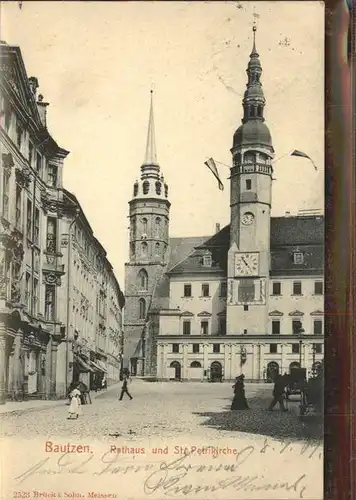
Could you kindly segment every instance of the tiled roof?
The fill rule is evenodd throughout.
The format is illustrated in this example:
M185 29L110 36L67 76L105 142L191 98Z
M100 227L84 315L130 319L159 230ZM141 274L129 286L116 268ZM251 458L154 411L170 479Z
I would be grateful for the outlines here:
M324 239L324 216L290 216L271 218L271 275L306 274L316 275L322 274L324 266L324 253L323 249ZM210 237L200 238L172 238L173 251L168 270L168 275L191 273L211 273L226 274L227 266L227 254L229 249L230 235L230 225L226 225L221 231ZM203 266L203 256L207 249L211 251L213 263L211 267ZM300 252L304 254L303 264L298 265L294 264L294 252Z
M271 248L281 245L300 245L323 244L324 240L324 216L289 216L287 217L275 217L271 218Z

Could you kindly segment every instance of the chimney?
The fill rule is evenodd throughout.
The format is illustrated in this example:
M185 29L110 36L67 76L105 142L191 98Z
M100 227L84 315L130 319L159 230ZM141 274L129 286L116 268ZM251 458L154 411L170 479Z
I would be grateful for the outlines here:
M220 230L220 223L216 223L216 232L217 234Z
M286 211L285 213L285 217L289 217L290 215L290 211Z
M44 102L43 101L43 95L40 94L38 97L37 104L38 109L40 116L41 121L44 127L46 127L46 117L47 111L46 109L49 104L50 103Z
M28 81L31 91L35 99L37 98L37 90L39 86L38 80L37 78L32 76L32 77L29 78Z

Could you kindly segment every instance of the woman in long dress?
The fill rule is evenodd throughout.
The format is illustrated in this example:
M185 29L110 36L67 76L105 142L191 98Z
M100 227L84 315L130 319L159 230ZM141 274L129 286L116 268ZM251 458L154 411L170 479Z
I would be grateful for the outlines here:
M81 414L81 393L78 389L79 384L77 384L77 385L71 392L69 396L71 400L70 405L68 410L69 414L68 420L69 419L78 418L79 414Z
M244 383L244 375L240 375L240 376L236 378L236 381L233 387L234 391L234 396L231 407L231 410L242 410L249 409L246 398L245 394Z

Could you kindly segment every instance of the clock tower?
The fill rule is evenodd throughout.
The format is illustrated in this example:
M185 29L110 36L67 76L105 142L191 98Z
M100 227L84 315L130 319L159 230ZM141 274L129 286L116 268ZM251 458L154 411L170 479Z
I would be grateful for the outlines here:
M267 306L270 252L270 222L272 175L273 170L271 164L274 154L270 132L265 123L264 115L265 99L262 88L261 79L262 69L255 43L256 27L253 26L253 46L247 70L248 81L243 100L243 116L242 123L233 136L230 202L231 211L230 232L230 246L228 257L227 334L234 335L254 335L266 333L268 314Z

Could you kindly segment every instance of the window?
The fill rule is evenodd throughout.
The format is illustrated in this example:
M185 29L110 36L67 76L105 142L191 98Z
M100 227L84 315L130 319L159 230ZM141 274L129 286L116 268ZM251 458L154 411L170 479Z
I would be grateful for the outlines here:
M199 344L193 344L193 353L199 353L199 346L200 348Z
M21 227L21 193L22 191L20 186L16 185L16 206L15 225L17 229L20 229Z
M212 265L212 257L210 253L208 253L203 256L203 266L206 267L211 267Z
M19 149L20 148L21 148L23 132L22 128L19 123L18 125L17 123L16 130L16 143Z
M55 320L55 285L46 285L45 290L45 319L51 321Z
M57 167L58 166L49 164L48 166L48 170L47 183L52 187L56 187L57 185L57 178L58 172Z
M209 322L205 320L203 321L201 321L201 334L204 335L208 335L209 331Z
M270 353L272 354L276 354L277 352L277 344L270 344Z
M323 295L323 282L319 281L315 282L314 283L314 294L317 295Z
M37 151L36 158L36 169L38 174L40 174L42 170L42 156Z
M146 242L142 242L141 245L141 253L142 257L147 257L148 253L148 246Z
M275 335L279 335L280 333L280 321L278 320L272 320L272 334Z
M143 194L148 194L149 192L149 183L148 181L144 181L143 184Z
M322 320L314 320L313 325L313 334L316 335L322 335L323 333L323 324Z
M252 182L251 179L246 179L246 190L251 190L252 186Z
M173 344L172 345L172 353L179 353L179 344L175 344L177 343Z
M192 363L191 361L190 367L193 368L201 368L201 363L197 361L193 361Z
M33 158L33 145L31 141L29 141L28 148L28 161L30 165L31 166L32 166Z
M272 285L272 295L281 295L281 283L279 282L273 282Z
M247 305L242 306L244 307L244 311L248 311L249 310L249 306Z
M161 220L158 216L155 220L155 234L156 238L160 238L161 232Z
M301 332L302 326L302 324L300 320L293 320L292 323L292 331L293 335L297 335L304 332Z
M148 276L147 272L143 269L141 269L139 273L139 277L140 289L143 290L147 290L148 286Z
M155 184L156 193L157 195L161 195L161 186L162 188L161 182L157 181Z
M132 234L132 238L135 238L136 236L136 228L137 230L136 219L134 218L132 218L131 223Z
M219 335L226 335L226 317L219 317L218 324L218 331Z
M294 264L299 265L303 264L304 260L304 256L303 253L299 252L294 252L293 259L294 257Z
M9 103L5 100L4 101L4 112L5 118L4 116L5 127L6 133L7 131L8 133L10 128L12 115L11 110Z
M244 329L243 332L244 335L247 335L248 330L246 329Z
M47 252L54 254L57 250L57 222L56 218L51 217L47 217L47 235L46 248Z
M295 354L299 354L300 352L300 344L298 343L294 343L296 344L292 344L292 353Z
M38 309L38 280L35 278L34 277L33 284L33 314L36 315L37 315Z
M134 186L133 196L136 197L138 193L138 183L135 183Z
M227 282L221 282L220 285L220 297L226 297L227 295Z
M192 288L190 284L185 284L184 287L184 297L191 297L192 295Z
M213 353L220 353L220 344L213 344Z
M8 218L9 214L9 181L10 177L4 169L3 178L3 196L2 213L5 218Z
M160 257L161 252L160 251L160 244L157 242L155 245L155 255L156 257Z
M238 298L240 302L246 302L253 301L255 297L255 284L252 282L248 280L240 280L239 286L238 289Z
M29 238L31 241L32 239L32 204L30 200L27 200L27 224L26 222L27 238Z
M315 354L322 354L322 344L315 344L317 343L313 344L313 350Z
M168 198L168 185L165 184L164 186L165 190L165 197Z
M142 220L142 233L146 235L147 235L147 220L148 219L144 218Z
M202 284L202 296L205 297L209 297L210 293L209 292L209 284Z
M146 313L146 303L144 298L140 298L139 301L139 319L145 319Z
M31 275L27 272L26 271L25 282L25 303L28 310L30 310L31 304L31 291L30 293L31 285Z
M183 335L190 335L191 333L191 324L190 320L184 320L183 323Z
M302 293L302 284L299 280L298 282L293 282L293 295L301 295Z
M39 209L35 207L34 229L34 239L33 243L37 245L39 245L39 234L40 220L40 216Z

